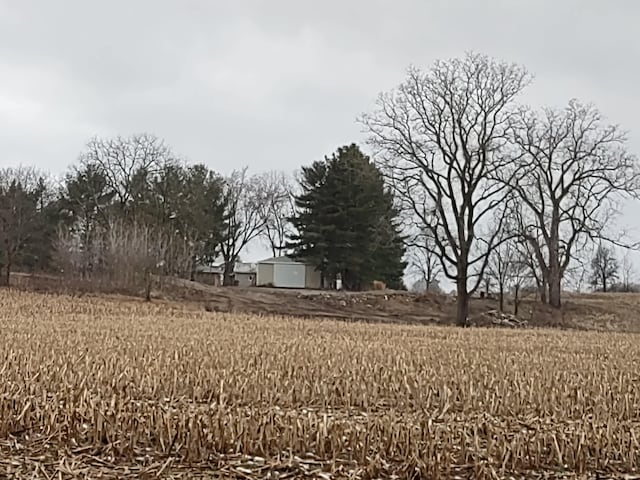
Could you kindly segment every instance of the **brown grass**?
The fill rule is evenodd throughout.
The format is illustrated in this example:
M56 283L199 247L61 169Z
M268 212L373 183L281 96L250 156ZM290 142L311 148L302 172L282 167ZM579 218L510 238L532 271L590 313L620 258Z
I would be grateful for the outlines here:
M277 471L282 479L307 475L317 478L376 478L397 474L400 478L505 477L515 472L532 475L543 472L630 472L640 467L640 337L610 333L493 330L389 325L369 325L210 313L168 304L153 304L113 298L49 296L31 293L0 291L0 476L27 478L87 478L101 472L111 478L191 475L197 471L242 478L263 478Z

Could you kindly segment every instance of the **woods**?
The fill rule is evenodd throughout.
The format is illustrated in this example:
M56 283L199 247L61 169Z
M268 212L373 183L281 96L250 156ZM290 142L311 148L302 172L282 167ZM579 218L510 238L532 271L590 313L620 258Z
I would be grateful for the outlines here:
M307 167L298 188L288 173L273 170L253 175L244 167L224 176L201 164L189 164L181 160L163 140L148 134L125 137L90 139L79 160L58 183L31 169L3 169L0 178L0 225L2 280L8 286L12 270L61 273L70 281L82 282L89 288L106 288L135 292L150 298L154 277L175 276L194 280L196 267L221 259L224 265L223 285L232 285L234 267L249 244L259 241L275 255L304 255L326 274L330 286L340 277L345 288L353 290L367 289L373 280L380 280L395 288L402 288L404 249L392 196L374 164L354 145L343 147L332 158ZM323 171L322 185L312 185L314 170ZM317 242L313 231L333 232Z
M606 119L595 106L573 99L563 108L525 106L521 100L534 77L522 66L471 52L464 57L438 61L426 71L411 67L398 87L381 94L372 109L359 118L368 143L343 145L321 160L307 159L299 175L277 170L253 173L243 166L222 174L205 165L185 162L165 141L151 134L91 138L64 177L56 179L26 167L0 170L0 261L2 284L9 285L12 271L50 271L97 285L110 285L150 294L152 279L166 275L194 279L197 267L218 260L224 265L223 285L232 285L235 266L250 246L259 243L275 257L285 255L311 263L321 274L324 288L369 289L375 281L400 290L409 277L423 290L438 290L443 281L455 286L458 325L468 325L470 297L479 292L497 291L500 310L505 310L505 296L513 295L515 315L522 288L536 288L539 300L557 309L562 306L562 290L571 275L580 269L596 290L631 289L633 267L627 255L621 267L614 252L635 249L638 244L613 228L622 200L638 198L640 173L637 158L628 151L626 132ZM598 246L592 261L580 254Z

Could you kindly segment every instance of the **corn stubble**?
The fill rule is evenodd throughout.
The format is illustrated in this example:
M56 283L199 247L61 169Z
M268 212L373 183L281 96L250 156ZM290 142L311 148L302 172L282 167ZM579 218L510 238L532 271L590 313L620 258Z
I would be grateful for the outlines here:
M0 441L0 475L34 475L38 478L84 478L99 472L105 478L144 477L197 478L196 471L240 478L371 478L396 476L400 478L491 478L560 476L629 473L640 467L640 337L612 334L540 331L464 330L445 328L373 325L215 314L180 307L103 298L76 298L0 291Z

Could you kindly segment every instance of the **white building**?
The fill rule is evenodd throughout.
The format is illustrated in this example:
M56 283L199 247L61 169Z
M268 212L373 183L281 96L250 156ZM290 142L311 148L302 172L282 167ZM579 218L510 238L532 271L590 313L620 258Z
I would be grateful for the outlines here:
M321 272L313 265L300 261L294 260L286 256L274 257L257 262L256 272L257 276L256 286L266 286L278 288L317 289L322 289Z

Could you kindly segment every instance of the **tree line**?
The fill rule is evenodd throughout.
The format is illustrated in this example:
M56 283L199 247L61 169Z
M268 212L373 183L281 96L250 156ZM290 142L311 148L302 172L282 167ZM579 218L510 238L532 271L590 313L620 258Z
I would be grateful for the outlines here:
M534 284L540 301L559 309L562 303L562 285L573 272L588 263L583 254L590 245L599 245L591 264L593 286L610 289L620 269L611 259L613 247L634 248L638 245L611 228L624 198L637 198L640 188L637 158L629 152L626 133L617 125L608 123L595 106L572 99L564 108L532 108L518 102L533 78L523 66L472 53L461 58L437 62L426 71L411 67L401 85L380 95L374 109L358 118L368 135L371 159L355 144L341 146L333 154L302 168L296 176L279 171L251 174L244 168L223 176L202 164L190 165L179 159L162 140L151 135L91 139L66 177L57 183L30 168L5 169L0 172L0 265L5 283L9 282L11 269L58 269L80 278L150 285L150 278L166 275L194 278L196 266L223 258L225 286L231 283L235 264L250 243L261 239L274 256L285 254L312 263L321 272L324 285L361 290L377 279L394 288L403 288L402 279L406 270L422 278L425 290L434 288L442 276L456 285L457 323L467 325L471 295L497 287L502 309L506 290L514 291L516 309L519 289Z
M145 296L150 297L154 277L172 276L194 279L197 267L223 259L223 285L232 285L235 266L250 242L261 240L274 256L288 254L314 264L322 272L326 285L335 285L340 278L345 288L356 290L365 288L375 279L401 289L404 251L391 195L380 172L356 145L342 147L332 156L303 169L298 182L290 175L280 171L270 171L251 175L245 167L224 176L201 164L189 164L179 159L164 141L152 135L144 134L125 137L91 139L75 164L59 182L33 168L0 169L0 269L3 283L9 285L12 271L56 271L93 287L111 287L144 289Z

